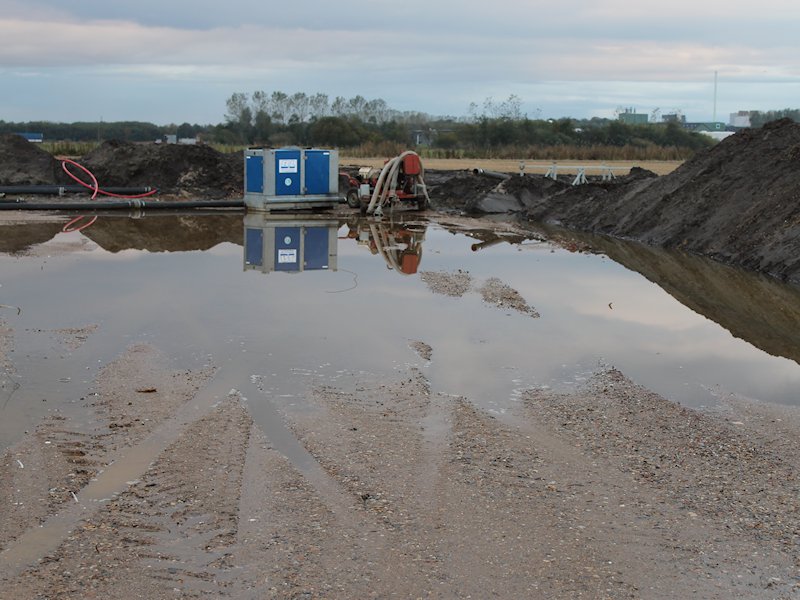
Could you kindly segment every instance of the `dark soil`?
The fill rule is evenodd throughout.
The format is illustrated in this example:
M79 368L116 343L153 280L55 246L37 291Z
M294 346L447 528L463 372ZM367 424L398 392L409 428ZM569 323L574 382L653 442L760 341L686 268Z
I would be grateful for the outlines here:
M452 209L463 210L466 205L486 195L497 187L500 181L484 175L474 175L468 171L461 171L437 184L432 184L426 180L433 207L442 210Z
M167 196L209 198L241 197L243 192L243 171L242 154L238 152L226 154L204 145L146 144L115 141L106 141L77 161L94 173L101 187L150 187L159 189L159 197ZM76 183L63 172L60 161L36 145L14 134L0 135L0 185L71 185ZM73 166L71 170L83 180L89 182L88 177Z
M672 173L661 177L648 177L636 173L613 184L591 184L577 187L544 199L529 210L528 217L534 220L556 222L572 228L640 240L652 245L670 248L679 248L796 283L800 282L800 125L789 120L779 120L758 129L746 130L729 137L710 149L699 154Z
M53 156L36 145L15 134L0 134L0 185L62 185L68 183L68 177L62 170L60 161L56 160Z
M241 152L225 154L203 145L149 144L138 144L116 141L107 141L83 157L80 162L93 172L102 186L146 186L158 188L161 194L189 197L219 198L239 196L243 195L243 161Z

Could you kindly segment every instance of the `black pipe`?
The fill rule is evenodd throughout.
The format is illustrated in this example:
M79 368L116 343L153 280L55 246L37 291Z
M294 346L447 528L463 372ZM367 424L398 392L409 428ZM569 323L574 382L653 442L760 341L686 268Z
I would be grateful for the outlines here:
M53 195L63 195L67 193L88 193L94 190L78 185L62 185L64 186L45 184L27 184L25 185L12 185L0 186L0 194ZM110 187L102 189L104 191L116 194L131 195L141 194L151 192L153 188L149 187Z
M171 202L167 201L147 201L140 199L130 199L126 200L81 202L21 202L17 203L11 202L0 202L0 210L9 210L72 211L91 212L107 210L146 209L152 210L157 209L175 210L187 208L245 208L244 200L214 200L180 201Z
M476 175L484 175L492 178L506 180L511 178L511 174L501 173L502 172L489 171L478 168L474 168L472 172Z

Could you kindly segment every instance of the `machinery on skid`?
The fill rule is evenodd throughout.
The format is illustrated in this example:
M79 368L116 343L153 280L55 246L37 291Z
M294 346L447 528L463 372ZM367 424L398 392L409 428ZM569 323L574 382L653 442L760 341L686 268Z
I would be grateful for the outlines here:
M429 198L424 181L424 169L419 156L414 151L406 151L385 163L382 169L367 167L360 168L356 177L350 177L350 187L346 195L348 204L354 208L358 207L363 214L381 216L385 209L400 205L411 206L422 211L429 205Z
M276 149L249 149L244 151L244 201L248 210L262 211L331 208L340 202L338 174L338 151L326 149L287 147Z

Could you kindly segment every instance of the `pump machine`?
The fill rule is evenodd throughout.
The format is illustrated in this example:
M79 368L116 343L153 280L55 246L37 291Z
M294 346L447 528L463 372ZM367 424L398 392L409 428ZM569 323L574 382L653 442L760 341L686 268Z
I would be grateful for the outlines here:
M306 149L295 147L275 149L254 149L244 150L244 201L248 209L263 211L312 208L329 208L335 206L341 199L338 188L338 172L339 168L338 151L325 149Z

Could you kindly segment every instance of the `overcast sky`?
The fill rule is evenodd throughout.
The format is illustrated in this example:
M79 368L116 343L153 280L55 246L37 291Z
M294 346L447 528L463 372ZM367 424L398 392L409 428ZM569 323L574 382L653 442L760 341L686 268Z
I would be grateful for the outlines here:
M203 0L0 0L0 121L142 120L157 123L218 123L224 119L226 99L234 92L271 91L325 93L331 96L383 98L392 108L455 116L466 115L471 101L481 105L487 97L500 102L513 94L522 99L522 111L534 118L613 116L617 107L630 107L641 113L682 111L690 121L710 121L715 114L714 73L718 72L716 118L726 123L733 111L800 108L800 2L796 0L762 0L756 3L736 0L665 1L597 0L384 1L338 0L229 0L220 3Z

